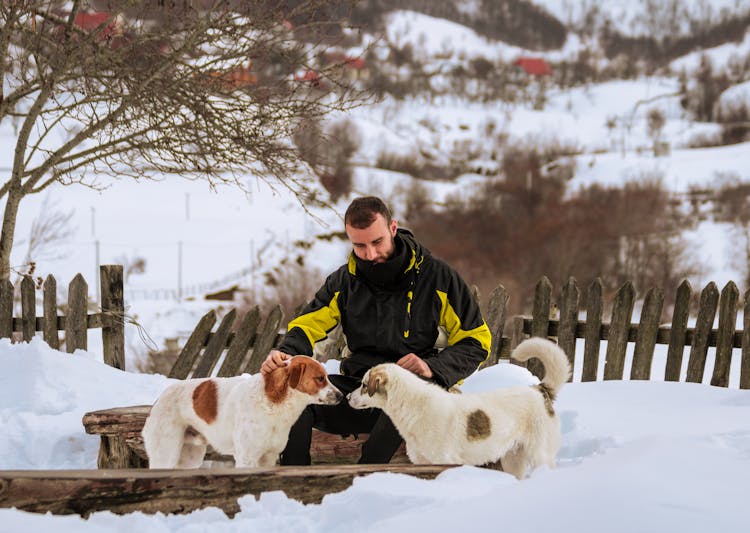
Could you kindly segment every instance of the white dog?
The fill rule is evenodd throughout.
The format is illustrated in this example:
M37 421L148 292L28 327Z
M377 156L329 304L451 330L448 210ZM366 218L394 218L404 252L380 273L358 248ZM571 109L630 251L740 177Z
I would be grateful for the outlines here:
M521 343L511 354L512 359L525 361L533 357L540 359L545 366L545 375L540 384L532 387L520 386L473 394L453 394L392 363L379 365L369 370L364 376L361 388L351 393L348 398L351 406L359 409L373 407L382 409L391 419L405 441L407 454L413 464L458 464L481 465L501 462L502 469L520 479L524 477L528 469L543 464L553 467L561 439L559 421L552 407L555 396L570 374L570 365L564 352L553 342L540 338L531 338Z
M150 468L196 468L202 463L208 443L219 453L234 456L236 467L273 466L287 442L290 429L308 404L335 404L343 400L343 394L329 382L324 367L312 358L304 356L296 356L286 365L267 375L259 374L226 378L191 379L171 385L159 397L145 423L142 432Z

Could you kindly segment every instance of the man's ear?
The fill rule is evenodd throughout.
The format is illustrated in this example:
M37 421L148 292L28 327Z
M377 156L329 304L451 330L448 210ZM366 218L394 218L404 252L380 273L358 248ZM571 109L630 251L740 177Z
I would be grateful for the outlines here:
M292 388L296 388L298 385L302 376L304 373L306 366L300 362L292 361L289 366L289 386Z
M398 228L398 223L396 219L392 219L391 221L390 228L389 227L392 236L395 236L396 233Z

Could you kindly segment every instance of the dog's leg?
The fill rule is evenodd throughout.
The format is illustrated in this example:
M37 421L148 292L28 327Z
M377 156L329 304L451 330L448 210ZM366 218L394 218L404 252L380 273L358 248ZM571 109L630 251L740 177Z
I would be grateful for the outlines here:
M204 459L207 447L207 442L204 437L196 432L192 428L188 428L185 432L185 437L183 443L179 460L175 468L191 469L200 467Z
M524 478L527 472L528 458L525 449L522 444L517 446L508 451L501 459L502 466L504 471L513 475L519 480Z
M145 425L143 431L144 443L149 461L149 468L155 469L160 468L172 469L176 467L180 461L184 440L186 427L174 421L154 420L152 419L150 424Z

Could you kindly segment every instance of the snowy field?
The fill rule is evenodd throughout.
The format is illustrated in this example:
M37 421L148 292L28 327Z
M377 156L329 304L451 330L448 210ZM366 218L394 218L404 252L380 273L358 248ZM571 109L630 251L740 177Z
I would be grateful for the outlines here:
M374 474L356 479L348 490L326 496L321 504L302 505L279 492L264 493L257 502L251 495L240 499L241 511L231 520L215 507L183 515L161 515L94 513L87 521L75 516L42 515L0 508L1 531L94 532L138 531L142 533L251 531L366 532L456 531L468 527L474 532L505 530L519 532L549 530L591 533L742 531L746 526L746 488L750 473L750 393L734 389L722 389L699 384L624 381L568 384L562 390L555 406L561 418L563 439L556 470L540 469L522 482L505 473L472 467L450 468L434 480L422 480L399 474ZM29 344L12 346L0 340L0 363L14 371L0 375L0 469L66 469L95 468L99 438L84 433L80 418L86 411L114 406L150 403L170 381L162 376L127 373L105 366L94 353L79 351L72 356L51 350L38 339ZM506 363L479 372L465 381L464 394L500 386L527 385L536 380L525 370Z

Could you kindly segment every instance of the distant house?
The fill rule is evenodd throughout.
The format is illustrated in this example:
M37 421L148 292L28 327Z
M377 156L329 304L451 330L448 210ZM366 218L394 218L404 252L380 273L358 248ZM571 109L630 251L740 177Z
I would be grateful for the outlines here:
M300 82L304 82L315 88L322 88L323 81L319 73L313 70L308 70L295 74L294 80Z
M366 61L361 57L352 57L343 52L337 51L329 51L324 54L323 61L326 66L336 65L343 69L342 74L344 78L350 81L365 80L369 79L370 71Z
M519 67L524 70L527 74L538 77L549 76L553 73L552 69L545 59L540 58L526 57L522 56L515 61L514 65Z

